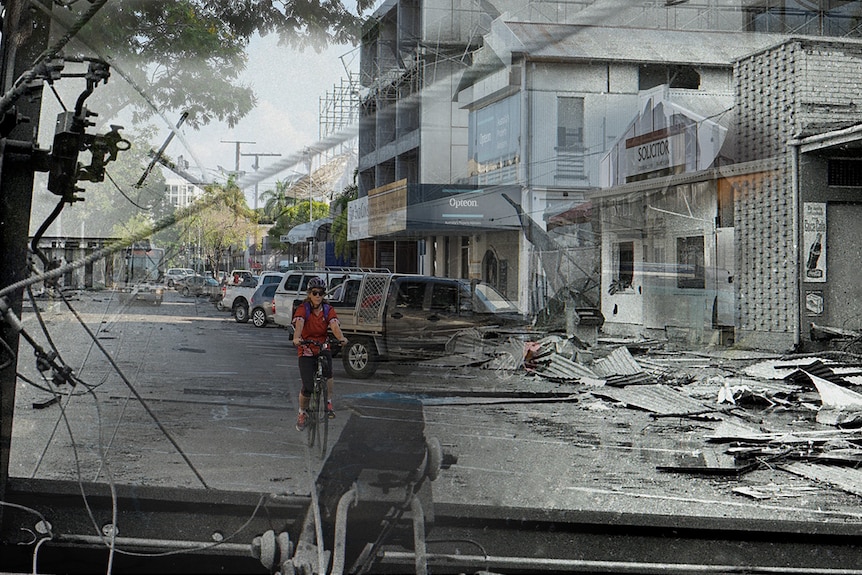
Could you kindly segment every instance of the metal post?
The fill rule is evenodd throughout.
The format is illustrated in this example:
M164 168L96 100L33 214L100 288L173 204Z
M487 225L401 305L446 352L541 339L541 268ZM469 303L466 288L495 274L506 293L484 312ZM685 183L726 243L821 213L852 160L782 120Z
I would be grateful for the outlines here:
M0 276L6 286L23 279L29 274L27 266L28 239L34 175L32 150L27 147L39 130L42 88L40 86L13 102L18 114L29 118L29 122L18 125L0 143L0 246ZM10 91L15 81L35 63L37 58L48 45L49 35L49 18L37 10L31 10L29 0L7 0L4 4L0 52L3 56L0 78L0 89L5 94ZM12 428L15 401L17 360L12 356L9 363L0 370L0 501L5 500L9 465ZM17 357L19 339L17 331L3 324L0 328L0 335ZM20 317L23 291L19 290L10 297L10 309ZM50 9L52 1L40 0ZM3 507L0 505L0 526L3 518ZM15 147L13 140L23 144Z

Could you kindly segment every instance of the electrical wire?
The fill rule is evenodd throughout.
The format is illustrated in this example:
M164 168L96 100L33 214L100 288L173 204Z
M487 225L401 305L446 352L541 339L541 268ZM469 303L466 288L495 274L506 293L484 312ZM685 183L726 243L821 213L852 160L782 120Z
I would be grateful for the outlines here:
M170 433L164 426L135 387L125 375L119 366L108 351L102 345L74 308L61 292L61 298L95 345L102 353L111 365L114 370L120 377L123 382L135 397L163 434L174 447L190 469L206 490L210 488L200 473Z
M4 115L20 97L26 93L41 71L44 63L56 56L68 43L96 14L106 4L108 0L93 0L88 10L81 15L68 29L66 33L37 57L30 69L17 78L11 89L0 97L0 115ZM38 0L30 0L30 5L40 9L46 9Z

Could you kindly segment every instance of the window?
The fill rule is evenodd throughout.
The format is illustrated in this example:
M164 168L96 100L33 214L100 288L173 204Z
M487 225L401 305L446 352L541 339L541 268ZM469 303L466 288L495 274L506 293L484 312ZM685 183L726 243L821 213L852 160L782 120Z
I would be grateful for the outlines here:
M858 187L862 187L862 159L829 159L827 166L827 182L829 186Z
M634 268L634 242L622 242L617 244L614 256L615 264L615 276L611 286L611 294L624 290L631 287L633 282Z
M661 64L645 64L640 66L639 75L639 90L647 90L665 84L672 88L697 89L700 87L700 75L694 67L690 66L669 66Z
M575 148L583 143L584 114L584 102L583 98L568 97L558 97L557 102L557 149L570 149Z
M704 248L704 240L703 236L694 236L677 238L677 287L685 289L701 289L705 288L705 278L704 267L705 263Z
M431 300L431 309L436 310L453 312L458 309L458 286L450 284L438 284L433 284Z
M295 291L299 289L300 282L302 275L289 275L285 281L284 289L287 291Z
M405 282L400 285L396 301L396 307L400 308L415 309L423 309L424 290L425 284L418 282Z

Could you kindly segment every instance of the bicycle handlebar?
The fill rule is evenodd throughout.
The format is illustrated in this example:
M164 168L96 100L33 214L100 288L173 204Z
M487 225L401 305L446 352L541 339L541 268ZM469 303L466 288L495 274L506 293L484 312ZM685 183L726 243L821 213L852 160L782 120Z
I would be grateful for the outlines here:
M299 343L301 345L313 345L323 347L323 348L328 347L334 344L341 344L340 341L330 334L327 338L323 343L312 340L301 339Z

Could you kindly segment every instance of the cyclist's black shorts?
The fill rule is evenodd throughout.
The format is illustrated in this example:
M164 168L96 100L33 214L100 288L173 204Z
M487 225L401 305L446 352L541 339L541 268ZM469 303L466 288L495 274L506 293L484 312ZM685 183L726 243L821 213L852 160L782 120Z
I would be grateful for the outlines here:
M298 363L302 384L301 394L307 397L312 394L317 366L317 356L299 356ZM320 353L329 359L324 364L324 375L326 379L332 378L332 357L331 350L323 350Z

